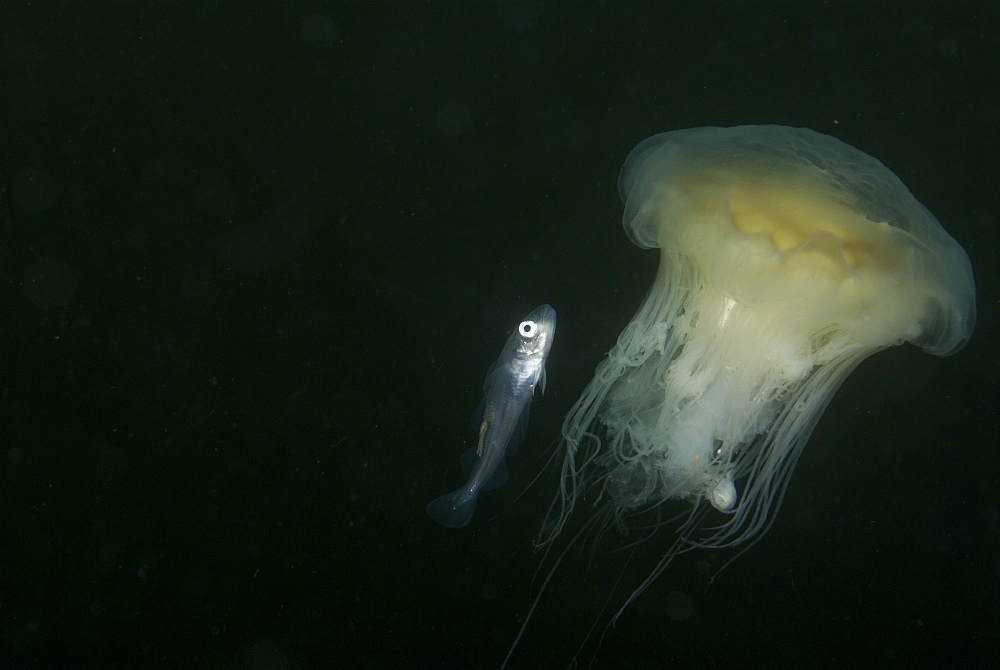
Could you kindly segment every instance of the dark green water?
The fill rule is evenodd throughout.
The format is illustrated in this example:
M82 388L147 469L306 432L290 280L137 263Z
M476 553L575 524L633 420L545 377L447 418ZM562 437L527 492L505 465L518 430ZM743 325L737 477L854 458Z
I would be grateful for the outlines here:
M996 348L1000 15L994 2L949 3L933 10L783 2L649 3L353 3L170 3L170 10L111 3L33 3L17 0L0 7L0 664L10 668L493 668L503 659L537 589L542 556L531 549L555 487L551 476L534 482L565 413L641 300L655 272L657 255L632 247L621 230L616 174L629 149L650 134L691 126L781 123L829 133L885 161L967 250L976 274L981 318L972 342L956 358L936 359L906 346L863 363L836 396L804 454L772 531L711 582L731 553L694 553L680 559L620 620L598 651L594 667L989 667L1000 654L1000 531ZM519 317L546 301L560 312L548 381L506 487L485 497L469 529L445 532L424 515L424 503L458 484L457 458L475 437L468 424L486 370ZM568 552L513 659L513 668L568 665L627 563L623 584L642 578L670 539L661 535L633 555L581 549Z

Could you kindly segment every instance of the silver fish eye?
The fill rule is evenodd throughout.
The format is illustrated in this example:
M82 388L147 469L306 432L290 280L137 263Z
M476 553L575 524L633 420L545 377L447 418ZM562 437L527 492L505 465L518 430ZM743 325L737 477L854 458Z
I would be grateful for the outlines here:
M521 322L519 329L520 334L524 337L531 338L535 337L537 333L537 326L535 322L529 320Z

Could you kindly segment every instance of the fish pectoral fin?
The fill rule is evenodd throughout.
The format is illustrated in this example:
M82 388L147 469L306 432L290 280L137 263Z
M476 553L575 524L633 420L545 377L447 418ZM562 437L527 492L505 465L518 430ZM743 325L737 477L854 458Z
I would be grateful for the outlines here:
M476 452L477 456L481 456L484 449L484 440L495 413L494 408L492 404L487 404L484 409L482 421L479 428L479 437Z
M484 419L480 426L479 431L479 435L476 452L477 456L482 456L483 451L484 447L484 439L489 427L490 423L488 419Z

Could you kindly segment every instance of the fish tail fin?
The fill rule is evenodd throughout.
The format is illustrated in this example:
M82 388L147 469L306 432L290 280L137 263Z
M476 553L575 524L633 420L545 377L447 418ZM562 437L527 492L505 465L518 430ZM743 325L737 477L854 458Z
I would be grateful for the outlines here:
M438 497L426 505L425 509L427 513L434 521L447 528L463 528L469 523L473 515L478 497L477 494L470 494L462 488L454 492Z

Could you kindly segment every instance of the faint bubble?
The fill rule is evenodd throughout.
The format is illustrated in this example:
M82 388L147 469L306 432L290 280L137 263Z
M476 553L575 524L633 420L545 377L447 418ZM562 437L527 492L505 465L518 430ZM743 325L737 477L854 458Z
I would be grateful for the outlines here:
M372 420L374 413L374 405L368 395L361 391L350 389L343 389L335 394L332 400L329 417L333 424L343 432L349 433L357 432L366 428Z
M116 450L108 448L100 451L95 460L95 473L98 479L105 481L112 481L120 479L126 475L128 467L127 461L124 455Z
M244 228L234 231L232 240L228 245L228 250L231 255L231 262L239 271L253 274L275 266L285 261L287 249L286 241L279 232L262 226Z
M956 56L957 52L957 44L955 40L950 38L945 38L940 41L939 46L939 51L943 56L948 58Z
M112 318L105 328L106 344L114 361L125 367L127 372L132 373L149 370L162 365L172 366L172 371L179 374L183 370L184 352L173 343L176 338L170 323L157 313L140 307L126 310Z
M113 571L119 563L120 551L116 545L108 545L96 549L94 559L94 569L100 572L105 573Z
M828 53L837 48L839 33L831 27L821 23L817 23L810 26L809 33L809 44L813 52L818 53Z
M508 8L503 18L504 23L518 33L525 33L536 27L543 11L541 6L533 6L517 5Z
M268 638L260 638L247 647L244 651L240 667L250 670L290 670L292 666L292 660L282 645L276 641Z
M5 60L18 65L28 67L38 66L48 61L48 55L39 48L36 36L28 32L8 29L0 39L0 53Z
M565 133L569 145L575 148L581 148L586 146L591 140L594 134L594 126L586 122L578 121L570 126Z
M496 596L498 592L497 588L494 584L488 583L482 586L480 590L480 594L483 599L488 600L493 600Z
M396 153L395 147L390 139L382 137L374 138L367 144L369 158L374 162L378 163L392 158Z
M694 603L692 597L686 593L674 591L667 594L664 603L664 612L672 619L676 621L691 619L694 609Z
M211 171L205 171L201 176L196 202L200 209L211 218L226 219L233 218L238 208L239 198L235 184L231 176L223 172Z
M25 268L23 276L23 291L26 297L39 308L47 310L62 307L69 303L75 291L76 283L70 266L50 258L43 258L36 261Z
M308 46L317 49L325 49L332 48L335 44L338 32L335 24L330 17L322 15L313 15L303 19L302 30L303 38Z
M19 617L8 615L4 621L4 626L1 633L3 644L7 647L16 649L30 645L38 640L39 635L44 625L43 619L33 616L29 616L23 620Z
M447 102L438 110L437 117L437 128L445 135L451 137L457 137L466 134L471 130L473 123L472 117L467 107L461 103L455 102Z
M55 199L58 189L53 179L45 171L34 169L27 169L18 175L13 181L10 188L11 197L25 212L34 213L44 211L51 207Z
M451 575L446 582L446 589L449 594L453 596L460 596L466 592L469 585L469 580L468 576L460 572L456 572Z
M288 405L290 413L303 423L308 424L319 421L323 421L326 417L332 402L330 395L320 386L315 384L307 384L295 390L288 398Z
M141 248L146 246L149 242L150 236L148 229L144 226L140 224L134 226L125 233L125 239L130 246Z

